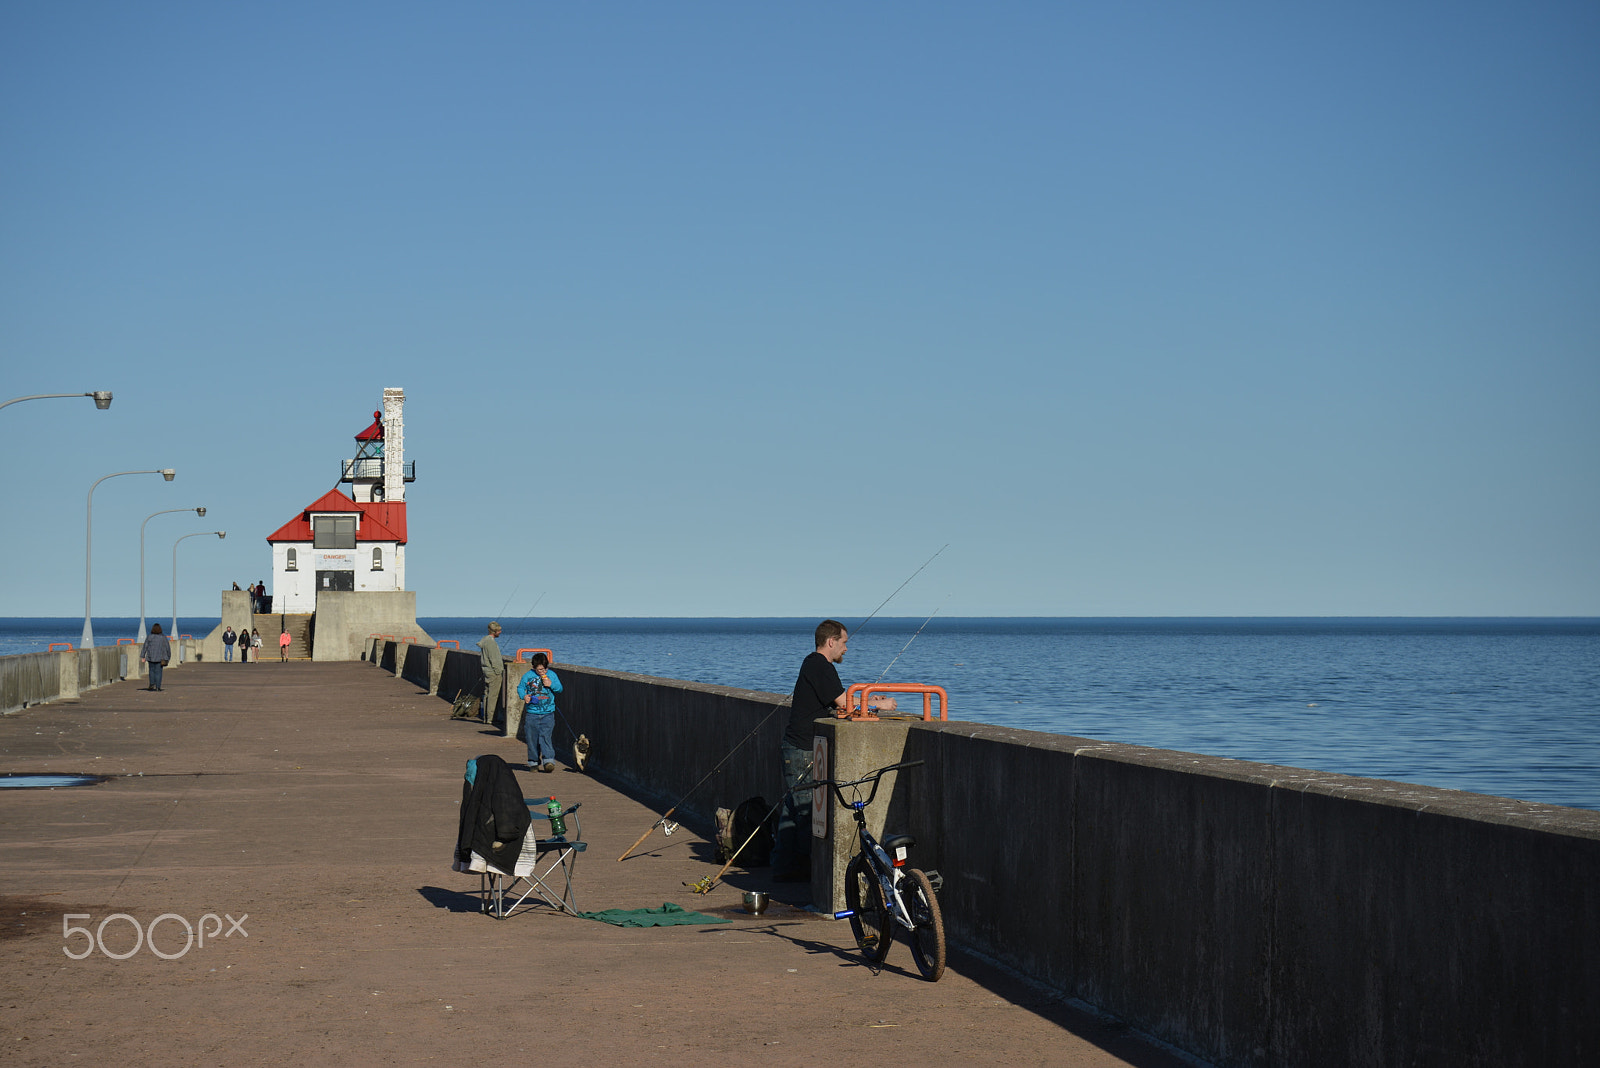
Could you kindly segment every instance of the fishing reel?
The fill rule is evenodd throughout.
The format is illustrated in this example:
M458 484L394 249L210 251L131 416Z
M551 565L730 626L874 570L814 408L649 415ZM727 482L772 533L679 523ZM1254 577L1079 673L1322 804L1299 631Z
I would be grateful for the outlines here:
M715 878L712 876L707 876L695 882L683 882L685 886L691 889L691 891L697 894L708 894L715 885Z
M680 824L666 820L662 820L659 825L662 827L665 835L669 837L679 828Z

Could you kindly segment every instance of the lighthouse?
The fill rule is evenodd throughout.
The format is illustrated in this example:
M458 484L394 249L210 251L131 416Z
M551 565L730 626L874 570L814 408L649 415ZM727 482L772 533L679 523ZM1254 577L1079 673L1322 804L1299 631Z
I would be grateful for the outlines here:
M340 461L338 484L307 504L266 539L272 551L272 591L262 612L254 612L249 594L238 590L222 593L222 621L203 642L201 659L222 661L224 627L240 632L259 630L270 644L276 634L289 633L288 658L333 661L359 659L367 638L381 634L407 643L430 646L434 643L416 622L416 596L406 589L407 513L406 486L415 480L415 464L404 460L403 388L384 388L381 405L365 428L355 435L354 456Z
M348 495L335 487L314 500L266 539L272 547L274 612L292 614L316 612L318 596L328 593L374 593L404 591L407 536L405 489L415 478L415 465L404 461L403 388L385 388L381 410L374 412L372 423L355 435L355 456L341 461L339 484L352 487Z

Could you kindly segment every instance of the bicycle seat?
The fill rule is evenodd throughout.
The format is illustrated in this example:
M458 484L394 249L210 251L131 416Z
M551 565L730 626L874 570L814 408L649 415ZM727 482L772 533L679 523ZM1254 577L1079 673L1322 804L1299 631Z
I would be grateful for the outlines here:
M898 834L885 837L881 843L886 852L892 853L899 848L909 848L915 845L916 839L910 834Z

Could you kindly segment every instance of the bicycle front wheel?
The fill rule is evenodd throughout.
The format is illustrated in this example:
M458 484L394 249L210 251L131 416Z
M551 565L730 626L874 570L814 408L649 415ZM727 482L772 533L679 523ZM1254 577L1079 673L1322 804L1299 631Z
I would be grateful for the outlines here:
M889 911L875 874L862 855L858 854L850 861L845 874L845 896L847 908L851 910L849 922L858 947L869 962L882 962L887 956L892 936Z
M905 872L902 894L906 899L914 926L908 936L913 956L922 975L931 982L937 982L945 971L946 951L941 911L930 881L921 869L910 869Z

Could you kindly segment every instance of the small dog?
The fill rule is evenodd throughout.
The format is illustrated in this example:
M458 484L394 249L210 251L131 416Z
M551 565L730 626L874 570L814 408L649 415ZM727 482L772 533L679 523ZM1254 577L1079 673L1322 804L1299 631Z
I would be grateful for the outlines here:
M580 773L585 772L590 755L592 745L586 734L580 734L577 738L574 745L574 755L576 767Z

